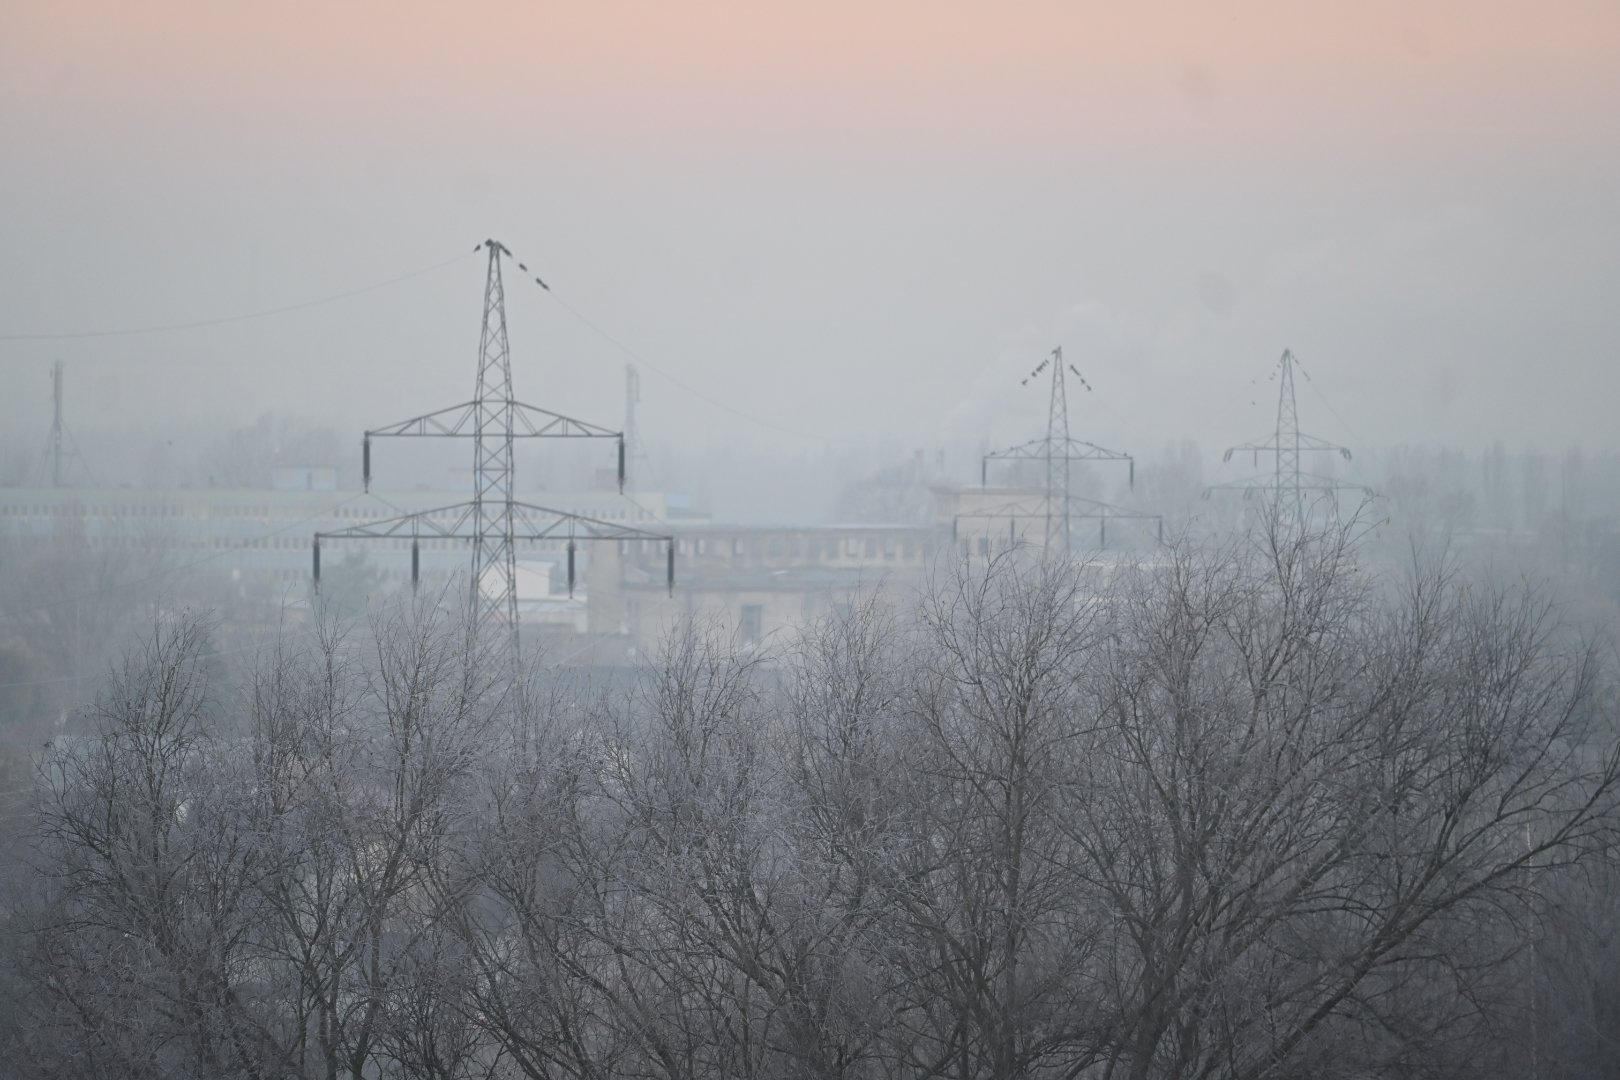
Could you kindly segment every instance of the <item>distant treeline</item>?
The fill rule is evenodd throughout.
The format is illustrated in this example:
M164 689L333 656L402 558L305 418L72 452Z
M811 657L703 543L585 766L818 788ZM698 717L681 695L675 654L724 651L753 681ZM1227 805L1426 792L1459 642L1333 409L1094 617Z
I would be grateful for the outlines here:
M231 680L204 619L169 613L41 759L6 921L4 1050L12 1076L34 1078L908 1078L1613 1077L1620 1020L1616 830L1620 822L1620 748L1614 656L1561 624L1549 599L1521 586L1492 587L1418 558L1406 575L1372 572L1342 532L1296 538L1265 529L1221 544L1186 544L1108 572L1007 558L941 579L921 597L881 597L847 608L776 650L740 647L693 627L623 684L605 685L505 658L430 606L396 606L349 630L318 621L288 632Z

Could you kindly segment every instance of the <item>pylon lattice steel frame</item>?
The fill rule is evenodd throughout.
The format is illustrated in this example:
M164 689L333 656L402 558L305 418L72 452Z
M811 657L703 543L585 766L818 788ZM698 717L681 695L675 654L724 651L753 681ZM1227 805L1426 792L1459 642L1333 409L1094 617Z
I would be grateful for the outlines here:
M1046 367L1052 368L1047 436L1014 447L985 454L981 462L981 487L988 487L988 470L991 462L1043 461L1045 469L1045 551L1067 558L1072 555L1072 524L1074 519L1101 519L1100 540L1105 545L1107 518L1153 520L1159 515L1145 514L1072 495L1072 463L1078 461L1126 461L1130 483L1134 488L1134 460L1130 454L1107 449L1070 436L1066 389L1066 365L1060 345L1030 374L1037 377ZM973 517L999 516L991 512L966 516Z
M574 593L576 543L580 540L613 539L660 540L668 545L669 588L673 590L674 537L514 500L514 443L517 438L611 438L617 440L619 490L623 493L625 474L625 434L523 403L514 398L500 259L512 255L499 241L487 240L488 264L479 350L478 378L474 400L367 431L362 446L364 488L369 492L372 438L388 437L467 437L473 439L473 497L470 502L426 510L315 535L313 566L317 588L320 580L320 540L411 536L413 588L419 579L419 541L421 537L468 540L472 550L469 606L478 640L492 640L497 629L509 630L507 638L515 648L519 624L516 583L517 542L567 538L568 593Z
M1338 453L1346 461L1353 459L1349 449L1303 433L1299 429L1294 373L1299 361L1286 348L1278 362L1279 397L1276 428L1270 439L1231 447L1223 454L1223 462L1230 461L1236 453L1252 453L1256 467L1261 453L1274 454L1275 469L1270 477L1254 477L1248 480L1213 486L1205 490L1205 497L1218 490L1241 490L1247 496L1257 491L1270 492L1278 519L1302 531L1309 517L1308 493L1316 492L1331 495L1341 490L1354 490L1370 494L1370 489L1304 470L1302 461L1306 452Z

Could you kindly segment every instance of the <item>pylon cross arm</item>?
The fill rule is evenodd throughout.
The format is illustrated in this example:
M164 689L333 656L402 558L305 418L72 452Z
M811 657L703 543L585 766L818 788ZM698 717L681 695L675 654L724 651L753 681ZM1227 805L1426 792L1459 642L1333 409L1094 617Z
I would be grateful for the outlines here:
M474 540L478 538L474 503L469 502L411 513L336 530L316 533L316 539L352 539L414 537ZM512 507L514 528L513 539L532 540L557 539L633 539L671 542L673 536L531 504L513 502Z
M1104 448L1092 443L1080 440L1068 439L1064 445L1068 453L1068 460L1130 460L1131 455L1127 453Z
M474 401L461 404L365 432L365 438L394 437L476 437L479 411L505 407L505 402ZM516 437L622 438L622 432L515 401L511 403L512 417L511 435Z
M1298 436L1299 449L1304 450L1332 452L1338 453L1348 461L1351 457L1351 451L1347 448L1301 432Z
M514 401L512 405L513 413L513 435L519 437L553 437L608 438L623 439L624 433L537 407Z
M1139 511L1077 496L1069 496L1070 513L1073 518L1085 519L1160 520L1162 515Z
M404 436L470 436L474 434L475 422L479 402L468 402L366 431L365 438Z
M315 533L317 539L372 538L385 538L407 536L423 536L433 538L471 538L471 533L465 531L472 519L474 503L463 503L415 512L352 526L339 530Z
M673 535L657 533L625 525L531 504L514 502L512 506L515 524L520 523L530 531L520 535L524 539L543 539L563 537L590 539L635 539L673 542Z
M1295 445L1286 445L1275 436L1269 440L1253 442L1228 448L1223 455L1223 461L1229 461L1236 453L1264 453L1291 452L1296 449ZM1297 437L1297 449L1301 451L1326 452L1337 452L1346 460L1351 459L1351 451L1347 448L1300 432Z
M988 461L1029 460L1045 460L1049 459L1077 461L1096 460L1130 460L1131 454L1107 449L1088 442L1070 439L1053 447L1052 452L1048 452L1049 439L1037 439L1025 444L1002 450L988 453L983 457Z
M1002 450L990 452L984 455L986 461L998 460L1044 460L1047 456L1048 440L1043 438L1032 441L1028 443Z
M1223 461L1229 461L1235 453L1277 452L1281 448L1275 439L1264 442L1254 442L1230 447L1223 453Z

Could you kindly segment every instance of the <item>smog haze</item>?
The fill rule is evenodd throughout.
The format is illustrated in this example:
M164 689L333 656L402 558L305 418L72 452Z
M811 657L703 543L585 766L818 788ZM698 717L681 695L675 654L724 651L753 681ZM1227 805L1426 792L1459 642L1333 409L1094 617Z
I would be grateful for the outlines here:
M0 417L17 452L33 450L49 424L49 363L66 363L70 420L80 430L249 424L266 411L302 416L338 431L351 470L360 430L469 393L483 280L473 245L497 237L554 289L509 287L517 394L575 415L617 417L627 347L645 361L641 424L649 444L687 453L802 455L854 447L916 448L1016 441L1045 419L1046 401L1019 383L1040 356L1060 344L1096 390L1074 402L1077 435L1145 451L1187 438L1214 449L1269 429L1276 405L1262 384L1284 347L1306 366L1314 430L1341 443L1613 449L1620 332L1620 12L1607 3L1017 3L30 3L0 10ZM36 341L18 335L87 333L209 320L322 299L413 273L464 253L465 260L352 298L264 318L162 333Z

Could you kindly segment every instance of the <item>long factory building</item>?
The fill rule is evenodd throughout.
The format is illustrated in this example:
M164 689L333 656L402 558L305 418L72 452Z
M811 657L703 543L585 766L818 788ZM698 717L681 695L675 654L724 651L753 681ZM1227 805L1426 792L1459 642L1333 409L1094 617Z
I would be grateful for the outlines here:
M677 584L672 597L666 588L665 550L659 541L598 541L580 544L577 587L570 598L564 579L564 541L520 541L518 555L520 618L540 633L585 637L590 662L615 663L658 644L673 628L690 619L735 635L745 645L784 639L803 623L880 588L904 590L922 584L945 557L990 557L1011 547L1043 541L1046 493L1037 490L936 488L933 524L724 525L695 514L683 496L658 492L536 492L516 496L524 502L676 537ZM416 491L366 495L351 491L240 489L0 489L0 537L8 542L77 539L92 548L136 548L167 553L166 563L210 568L245 587L271 585L301 604L310 577L312 536L466 500L464 494ZM399 588L409 581L409 538L323 540L323 565L336 571L344 559L363 557L372 579ZM467 568L466 540L421 539L421 570L424 580L443 580Z

